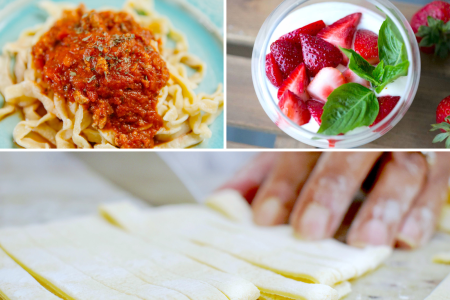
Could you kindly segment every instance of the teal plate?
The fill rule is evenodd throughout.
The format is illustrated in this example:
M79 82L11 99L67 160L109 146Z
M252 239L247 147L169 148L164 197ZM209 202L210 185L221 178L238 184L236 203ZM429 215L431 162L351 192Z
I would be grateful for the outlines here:
M174 26L185 34L189 42L190 52L201 58L207 65L207 72L203 81L195 92L213 93L219 84L224 83L224 62L223 41L217 28L211 23L209 19L195 8L183 0L155 0L155 8L160 14L168 17L172 22ZM44 22L46 18L46 14L36 6L39 0L16 0L12 3L6 5L0 0L0 49L8 42L16 41L23 30ZM19 114L12 114L0 122L0 148L14 148L12 132L16 124L21 120ZM224 120L223 112L210 127L213 133L212 138L196 146L195 148L224 148ZM112 7L119 8L123 6L124 0L91 0L87 1L71 0L54 0L54 2L66 2L77 3L84 2L89 8L94 9L104 7ZM1 108L4 103L0 103Z

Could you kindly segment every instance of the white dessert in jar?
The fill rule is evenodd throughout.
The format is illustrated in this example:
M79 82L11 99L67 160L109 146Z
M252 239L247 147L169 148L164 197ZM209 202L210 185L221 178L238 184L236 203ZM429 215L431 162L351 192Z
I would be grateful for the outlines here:
M269 41L269 46L266 51L267 55L270 51L270 45L285 34L314 22L322 20L327 26L346 16L351 14L361 12L362 16L356 30L364 29L372 31L378 35L381 26L385 19L385 17L373 11L363 7L347 3L337 2L325 2L323 3L318 3L306 6L294 11L281 21L274 31ZM382 92L375 95L380 96L401 96L400 100L394 109L395 112L404 100L404 96L407 91L409 77L411 72L408 72L408 76L403 76L392 82L385 87ZM312 116L308 124L301 125L302 128L314 133L318 132L320 126ZM277 99L278 88L272 85L267 76L265 79L271 95L273 99ZM368 127L359 127L346 133L346 135L363 132ZM343 72L347 67L343 65L340 65L336 68ZM409 57L412 49L408 49L409 45L405 43L406 49Z

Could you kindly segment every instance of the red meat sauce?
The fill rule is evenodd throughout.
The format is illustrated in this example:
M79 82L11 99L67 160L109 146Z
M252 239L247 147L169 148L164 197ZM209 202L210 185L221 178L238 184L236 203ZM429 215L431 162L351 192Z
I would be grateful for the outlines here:
M47 93L50 88L68 101L75 101L81 104L92 114L94 128L114 131L116 146L123 148L152 148L155 144L154 136L163 125L161 116L156 112L157 96L170 77L166 64L160 55L151 45L154 37L151 31L143 28L128 13L107 11L103 12L88 11L82 4L75 10L65 11L63 17L44 35L32 49L32 54L37 72L46 87L42 92Z

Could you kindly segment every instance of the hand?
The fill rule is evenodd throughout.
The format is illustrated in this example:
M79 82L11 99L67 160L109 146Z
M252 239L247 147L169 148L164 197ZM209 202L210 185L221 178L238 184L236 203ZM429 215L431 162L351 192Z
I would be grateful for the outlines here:
M333 237L344 218L356 194L363 184L371 186L370 191L352 223L347 236L347 242L354 246L377 245L387 245L405 248L414 248L424 245L432 236L435 230L440 212L448 196L450 169L450 153L431 153L426 156L419 153L397 152L392 153L370 152L329 152L321 154L317 152L277 153L271 152L258 155L225 184L220 189L235 189L252 205L255 224L267 226L290 223L298 235L304 239L315 240Z

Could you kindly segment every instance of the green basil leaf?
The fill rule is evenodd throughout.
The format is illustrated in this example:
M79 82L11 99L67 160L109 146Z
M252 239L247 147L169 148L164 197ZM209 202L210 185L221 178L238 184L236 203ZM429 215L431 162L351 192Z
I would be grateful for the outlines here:
M369 89L357 83L347 83L337 88L329 95L328 100L325 105L322 117L322 123L318 131L318 133L329 135L337 135L341 133L345 133L358 127L371 125L375 120L379 111L379 103L374 93Z
M389 65L385 66L382 78L381 83L376 89L376 92L379 93L384 89L386 85L392 82L402 76L406 76L408 72L409 65L409 61L405 61L401 63L394 66Z
M360 55L353 50L340 47L339 47L344 54L349 58L349 62L348 67L356 74L360 77L376 85L378 84L378 81L372 75L373 71L374 73L375 68Z
M446 141L445 146L446 148L450 148L450 139L449 137Z
M381 83L384 74L384 70L385 64L384 66L384 61L380 61L380 62L376 67L372 74L373 77L378 81L377 86L380 81Z
M403 39L398 29L390 18L386 16L386 19L383 23L380 29L379 34L378 43L379 51L379 55L380 61L383 59L386 65L396 65L406 60L407 60L407 54Z

